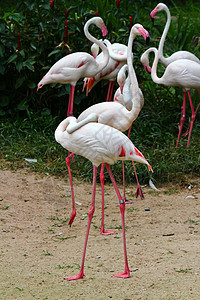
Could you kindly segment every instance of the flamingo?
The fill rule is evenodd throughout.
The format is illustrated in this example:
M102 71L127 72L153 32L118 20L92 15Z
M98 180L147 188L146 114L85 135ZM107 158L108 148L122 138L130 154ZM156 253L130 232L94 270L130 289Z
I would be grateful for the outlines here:
M164 57L163 53L164 43L170 26L171 20L171 16L169 8L164 4L163 3L159 3L152 11L150 15L153 21L154 19L156 14L161 11L165 11L167 15L167 22L166 22L164 30L160 40L158 49L159 55L159 59L163 66L166 67L172 62L179 59L188 59L200 64L200 62L199 58L194 55L193 53L186 51L178 51L174 53L170 56L168 57ZM176 147L178 147L179 140L181 135L183 125L185 121L186 101L186 91L184 88L183 93L183 103L181 109L181 118L180 123L179 132L177 140ZM189 133L191 125L193 128L193 124L195 117L196 117L196 113L199 107L199 104L197 107L196 111L194 111L193 104L191 101L191 97L189 89L187 91L189 97L190 94L189 102L190 100L190 106L192 104L191 108L192 112L192 114L191 121L193 119L193 123L192 121L191 122L189 126ZM199 94L200 94L199 89L195 88L198 93ZM191 130L192 132L192 127Z
M189 147L190 139L193 125L196 113L199 107L197 107L196 112L194 110L190 93L190 88L200 88L200 64L191 60L187 59L180 59L173 62L168 65L165 70L163 76L159 78L157 75L157 66L159 58L159 52L160 51L153 47L148 49L148 53L142 54L141 61L143 63L144 67L149 69L148 62L148 54L153 51L155 55L151 71L151 76L153 81L158 84L162 84L166 86L182 87L186 91L188 95L192 113L191 121L189 129L189 134L187 143L187 147ZM179 140L182 127L183 123L182 122L179 131L178 140ZM185 102L186 98L184 96L184 103L183 107L185 107ZM183 110L184 115L186 110Z
M131 28L128 44L128 53L127 57L128 63L128 69L131 82L132 107L130 111L125 107L118 102L104 102L98 103L90 107L81 113L78 118L78 121L81 121L87 117L92 113L96 113L98 116L98 123L102 123L115 128L120 131L124 132L131 127L132 123L137 117L139 114L144 102L143 96L139 88L136 75L132 63L132 47L133 41L137 35L143 35L144 38L148 38L149 34L144 28L141 24L136 24ZM103 194L104 177L103 175L104 165L102 165L100 176L102 187L102 192ZM136 196L140 195L141 199L143 196L138 180L137 182L137 187ZM102 219L101 234L111 234L114 232L105 232L104 228L103 219L103 211L102 214ZM103 207L104 198L102 195L102 209Z
M99 81L104 80L109 80L109 84L106 101L111 101L112 96L113 92L114 82L116 79L118 73L121 68L126 62L126 60L127 46L123 44L119 43L117 43L111 44L109 40L105 39L104 38L104 43L107 47L109 52L109 56L112 52L112 58L110 55L108 63L104 69L99 72L94 76L92 76L84 78L84 82L83 91L86 86L87 86L86 91L86 95L89 95L88 94L91 90ZM98 56L99 46L95 43L91 46L91 51L94 58L96 58L97 62L101 62L103 58L103 53L101 52Z
M111 178L119 200L122 224L123 240L125 264L125 271L122 273L115 274L114 277L128 278L130 275L127 256L125 230L125 203L121 196L111 171L109 165L114 163L118 160L134 160L147 165L150 171L152 169L150 165L143 155L132 143L126 135L116 129L100 123L88 123L84 125L76 122L78 120L74 117L68 117L59 124L55 132L55 137L56 141L69 151L79 155L83 156L91 161L93 165L93 178L92 197L91 206L88 215L88 221L83 252L81 267L78 275L76 276L64 278L68 280L75 280L83 278L84 274L84 266L88 237L92 219L95 209L95 195L96 185L97 167L101 164L105 164ZM68 131L68 127L70 127L70 134Z
M161 61L162 65L166 67L172 62L178 59L188 59L198 63L200 63L200 61L193 53L186 51L178 51L174 53L170 56L168 57L164 57L163 52L164 43L170 26L171 20L171 16L169 8L165 4L161 3L159 3L152 11L150 14L150 15L153 21L154 20L156 13L161 11L165 11L167 15L167 21L159 43L159 49L158 47L159 53L159 60Z
M103 57L101 61L99 62L91 55L85 52L78 52L70 54L62 58L54 64L40 82L39 82L37 90L41 88L46 84L55 83L70 84L70 91L68 108L67 115L68 116L73 114L73 102L75 87L76 84L79 79L87 76L93 77L99 72L108 64L109 56L107 48L101 40L98 40L90 34L88 30L90 25L94 24L102 30L102 35L105 36L107 35L107 29L101 17L93 17L87 21L84 27L84 32L87 38L91 41L95 43L102 49Z

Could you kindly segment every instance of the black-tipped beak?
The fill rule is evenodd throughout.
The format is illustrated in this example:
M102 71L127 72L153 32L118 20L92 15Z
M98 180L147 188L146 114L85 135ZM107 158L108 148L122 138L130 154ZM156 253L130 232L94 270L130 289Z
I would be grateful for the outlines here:
M151 17L151 19L153 23L154 26L154 21L155 19Z
M149 45L150 41L150 37L148 35L146 38L146 44Z
M107 36L107 35L106 35L102 37L103 42L106 38Z
M151 74L151 72L147 69L149 68L145 67L145 71L149 74Z

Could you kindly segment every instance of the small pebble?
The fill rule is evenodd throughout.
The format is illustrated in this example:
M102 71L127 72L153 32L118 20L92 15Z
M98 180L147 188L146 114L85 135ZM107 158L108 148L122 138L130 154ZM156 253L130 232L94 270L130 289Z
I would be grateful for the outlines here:
M145 208L145 211L150 211L150 208Z

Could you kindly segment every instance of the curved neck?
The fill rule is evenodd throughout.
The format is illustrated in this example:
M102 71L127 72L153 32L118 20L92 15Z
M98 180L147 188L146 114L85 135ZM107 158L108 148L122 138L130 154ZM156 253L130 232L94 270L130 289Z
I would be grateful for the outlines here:
M127 58L128 72L130 78L131 86L131 92L133 96L133 104L134 104L136 99L135 100L135 96L138 92L138 88L139 89L138 83L134 68L133 67L133 57L132 48L133 42L136 36L132 31L131 31L128 42ZM132 107L133 109L134 105L132 106Z
M159 55L159 59L161 60L166 58L163 55L163 49L165 40L170 26L171 20L171 15L169 10L167 6L165 6L163 10L166 12L167 16L167 21L164 28L160 41L158 49Z
M152 79L154 82L159 84L163 82L161 82L162 80L162 78L159 78L157 75L157 68L159 57L159 53L157 49L153 47L149 49L151 49L151 52L154 52L154 59L151 71L151 75Z
M118 54L114 52L113 53L112 45L109 40L105 39L107 40L104 40L104 45L105 43L107 47L109 52L109 56L113 59L117 61L126 61L127 59L127 53L126 53L122 55L123 54Z
M93 36L90 33L88 29L91 24L95 24L94 20L91 19L85 24L84 29L85 36L92 42L96 44L102 49L103 55L103 59L99 64L98 63L99 67L97 71L97 72L101 71L107 64L109 59L109 53L107 48L102 41L97 39Z

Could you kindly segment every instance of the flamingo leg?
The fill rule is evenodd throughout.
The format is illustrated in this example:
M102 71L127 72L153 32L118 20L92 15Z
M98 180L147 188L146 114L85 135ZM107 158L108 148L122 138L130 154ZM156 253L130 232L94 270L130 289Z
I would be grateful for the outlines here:
M138 197L138 194L142 200L143 198L144 200L144 196L139 182L135 166L134 162L132 161L133 166L136 179L137 183L136 198ZM132 201L130 201L126 200L125 193L125 177L124 164L124 160L123 163L123 179L124 195L124 199L125 203L132 203ZM132 124L131 127L129 129L128 133L128 137L129 139L130 135Z
M113 100L112 99L113 92L114 86L114 81L111 81L111 88L110 90L109 101Z
M200 101L196 109L195 114L196 114L200 106ZM200 95L200 92L197 88L196 90L199 95Z
M190 96L190 92L191 91L187 90L188 95L191 108L192 113L191 120L190 124L189 133L187 144L187 149L189 146L191 135L192 130L194 122L196 115L196 113L195 113L192 101L191 94Z
M109 85L107 95L106 102L107 102L111 101L114 84L114 81L109 81Z
M102 212L101 227L100 231L102 235L106 235L115 234L117 233L114 231L106 231L104 227L104 178L105 180L104 173L104 165L103 162L101 166L100 177L101 184L102 196Z
M179 141L181 134L183 125L185 121L186 109L186 93L184 90L183 95L183 103L181 109L181 117L179 130L176 146L177 149Z
M88 221L86 233L84 248L83 253L81 267L78 275L77 276L69 277L64 278L64 279L71 280L75 280L80 279L84 277L84 266L86 251L87 244L89 233L90 228L92 219L95 209L95 201L96 183L97 171L97 167L93 165L93 180L92 197L91 206L89 211L88 214Z
M143 198L144 200L144 196L139 182L135 166L134 162L132 160L132 163L134 170L135 175L137 183L136 198L138 197L138 194L142 200Z
M73 85L71 85L70 88L69 102L68 105L67 116L72 116L73 114L73 102L74 96L75 86Z
M71 156L70 152L68 152L68 156L66 158L66 163L68 170L69 177L70 181L71 190L72 198L72 211L70 219L68 223L70 226L70 228L75 218L76 214L75 204L74 191L73 187L72 178L70 166L70 156Z
M190 126L190 122L188 128L184 134L182 134L182 136L186 136L189 132ZM195 117L200 106L200 102L196 108L195 113ZM200 94L200 93L198 89L195 90L198 92L199 96Z
M107 169L114 187L118 197L120 205L120 209L122 222L123 242L124 246L124 251L125 267L125 271L122 273L115 274L114 277L119 277L126 278L130 277L130 271L128 265L127 253L126 246L125 228L125 215L124 217L125 209L125 203L121 196L114 178L109 165L106 163L105 165Z

